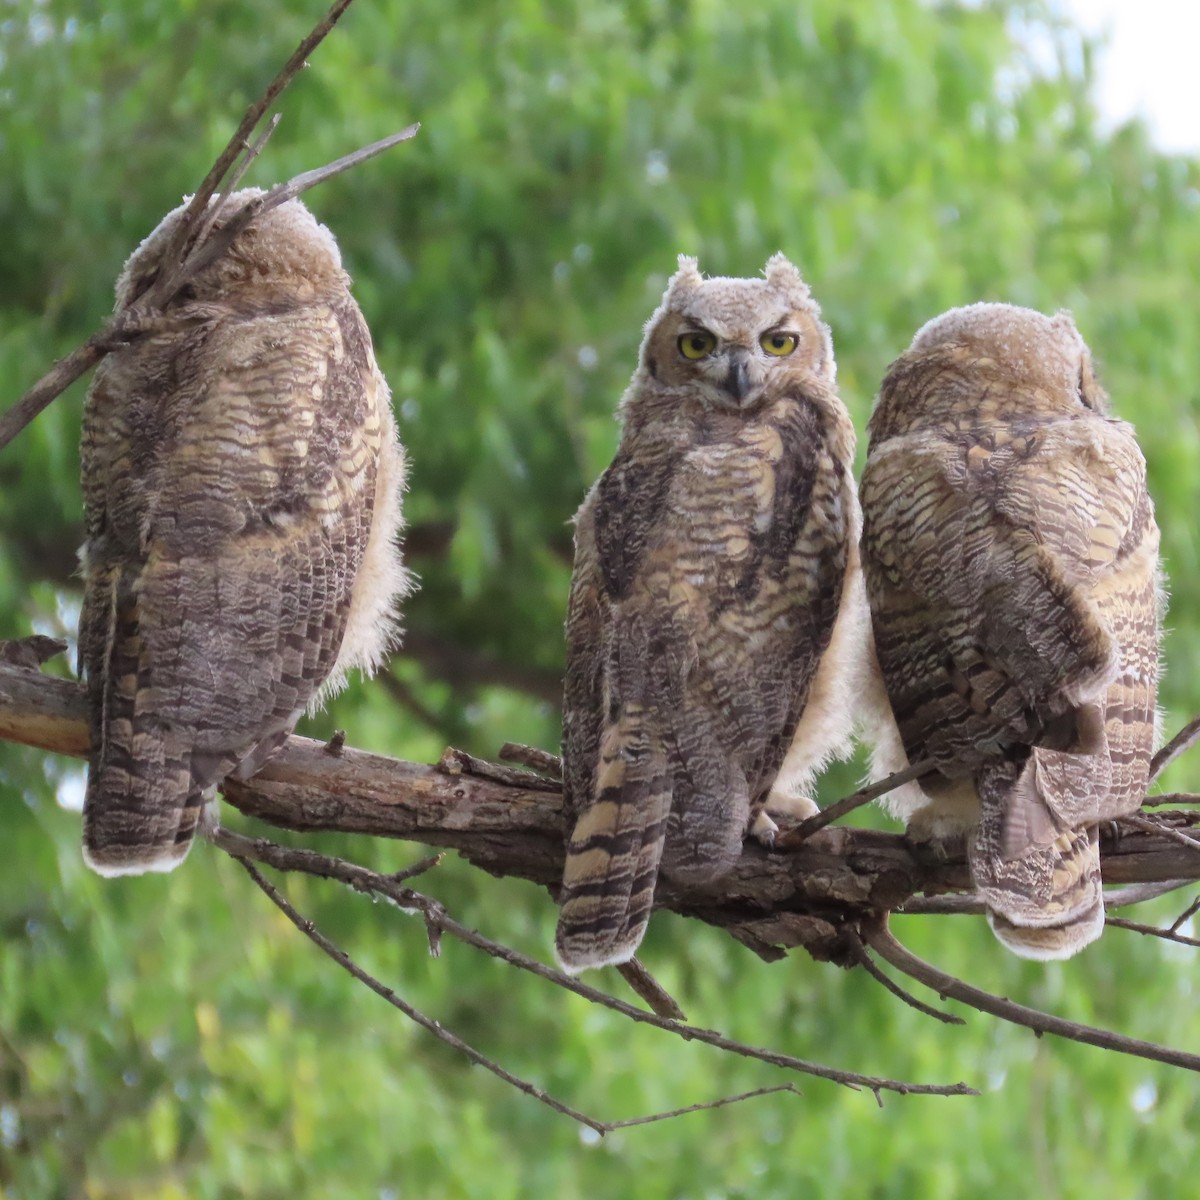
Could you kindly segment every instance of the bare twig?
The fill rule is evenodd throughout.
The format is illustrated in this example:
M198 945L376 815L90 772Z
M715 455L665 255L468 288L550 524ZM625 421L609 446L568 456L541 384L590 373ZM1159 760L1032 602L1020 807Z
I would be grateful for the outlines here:
M910 766L837 801L778 836L775 842L776 847L784 848L797 845L819 830L879 797L930 772L934 765L932 761L926 760Z
M31 421L74 382L99 362L120 341L116 320L112 319L73 351L56 362L51 369L26 392L17 403L0 417L0 450L7 446Z
M422 912L427 923L434 922L444 933L508 964L547 980L586 999L638 1022L669 1032L687 1041L699 1041L715 1048L797 1072L816 1076L852 1088L866 1088L878 1097L882 1091L929 1095L969 1095L978 1093L963 1083L949 1085L915 1084L848 1072L728 1039L720 1034L641 1010L482 935L452 918L439 903L410 889L397 886L387 877L355 864L307 850L281 846L266 839L249 839L225 829L212 829L205 835L233 857L258 861L283 871L294 871L339 881L362 893L382 895L403 908Z
M1149 782L1153 783L1168 766L1200 740L1200 717L1196 717L1189 722L1164 746L1156 753L1151 761L1149 773Z
M335 0L328 12L299 44L259 98L251 104L225 147L221 152L191 199L164 255L164 263L183 262L187 256L189 246L212 197L221 187L248 143L254 131L271 106L307 64L307 59L332 30L354 0Z
M501 746L498 757L502 760L520 764L558 781L562 780L562 760L558 756L539 748L517 743L506 742Z
M465 1055L470 1061L484 1068L520 1091L559 1113L603 1135L608 1128L605 1124L561 1102L539 1087L513 1074L471 1046L449 1030L405 1001L392 989L383 984L353 961L348 955L317 930L313 922L301 916L285 897L268 881L247 858L236 859L254 882L299 930L341 967L414 1022L448 1045Z
M864 923L863 936L867 945L898 970L926 985L944 998L951 998L1006 1021L1027 1027L1039 1034L1048 1033L1071 1040L1194 1071L1200 1071L1200 1056L1187 1053L1071 1021L1027 1007L972 986L942 971L913 954L890 934L885 918L870 925Z
M1169 931L1174 933L1188 920L1200 910L1200 895L1172 922Z
M448 775L466 774L508 786L552 792L558 792L562 789L559 783L532 772L485 760L453 747L446 747L437 765L439 770Z
M633 1118L606 1123L609 1131L636 1126L689 1114L698 1111L706 1111L766 1095L787 1092L798 1095L802 1094L795 1085L791 1083L766 1087L705 1103L697 1104L647 1117Z
M1146 832L1158 834L1178 842L1200 854L1200 839L1194 838L1167 824L1161 820L1135 815L1128 815L1120 819L1125 823Z
M912 897L892 911L902 915L983 915L986 911L986 906L976 893Z
M617 965L617 971L636 994L646 1002L654 1013L661 1017L679 1021L686 1021L686 1014L670 994L658 982L637 957Z
M0 417L0 450L7 446L41 411L110 352L144 334L152 325L151 317L162 309L188 280L226 251L235 238L260 214L415 135L416 125L340 158L331 164L303 173L248 202L218 230L205 238L220 213L209 211L209 201L233 169L238 180L272 132L273 124L252 143L248 141L268 108L302 68L309 54L329 33L353 0L338 0L301 44L248 112L187 206L165 251L161 274L144 293L118 312L80 346L60 360Z
M285 203L320 183L364 162L405 141L411 140L419 130L419 124L412 124L403 130L346 155L325 166L301 173L285 183L275 185L261 195L251 198L202 244L194 244L191 252L177 272L154 284L136 304L145 307L157 307L164 303L155 296L161 287L166 292L168 282L172 294L185 282L221 257L246 228L259 216Z
M234 193L251 165L259 155L278 126L281 116L275 113L254 142L245 146L245 152L235 164L228 178L221 184L222 190L217 203L209 203L201 218L201 222L192 243L196 246L203 245L213 228L228 210Z
M1182 805L1195 805L1200 804L1200 793L1177 793L1148 794L1142 801L1142 807L1168 807Z
M391 883L398 885L402 884L411 879L418 877L439 866L444 859L444 855L440 853L424 858L406 868L391 874L387 877Z
M1192 947L1200 947L1200 940L1177 933L1174 929L1164 929L1154 926L1117 917L1105 917L1106 925L1133 931L1145 935L1149 935Z
M887 990L913 1009L946 1024L959 1025L965 1024L963 1018L942 1011L926 1004L901 987L876 965L859 936L854 933L851 943L860 966Z
M958 895L914 896L892 911L905 915L981 915L986 912L986 906L976 893ZM1141 883L1113 889L1105 893L1104 900L1106 910L1133 906L1156 898L1192 884L1194 880L1176 879L1161 882Z
M33 635L25 638L0 641L0 662L17 667L35 671L48 661L66 651L68 642L43 635Z
M1114 909L1134 906L1155 899L1184 887L1190 886L1194 881L1182 879L1150 883L1133 884L1122 888L1111 889L1104 894L1105 909Z

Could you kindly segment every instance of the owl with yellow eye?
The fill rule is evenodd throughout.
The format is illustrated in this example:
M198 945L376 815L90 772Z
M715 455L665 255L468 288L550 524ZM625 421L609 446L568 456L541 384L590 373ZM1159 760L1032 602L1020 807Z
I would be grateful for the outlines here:
M848 668L864 643L865 609L857 557L860 519L851 472L855 432L837 395L831 337L797 268L777 253L760 279L702 278L695 260L684 256L644 334L636 371L620 405L623 433L615 459L590 491L576 519L575 560L569 603L563 741L567 850L555 951L567 971L628 960L642 940L660 878L679 889L706 888L728 873L738 860L747 831L769 841L775 827L770 810L806 816L816 808L805 792L815 770L847 745L857 669Z

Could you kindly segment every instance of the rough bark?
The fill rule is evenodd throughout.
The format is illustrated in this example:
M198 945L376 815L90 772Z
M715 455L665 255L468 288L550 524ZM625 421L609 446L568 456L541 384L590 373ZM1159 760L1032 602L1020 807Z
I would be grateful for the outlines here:
M332 831L403 839L456 850L472 863L497 876L516 876L555 889L563 866L561 797L555 782L505 766L492 778L471 772L488 769L466 755L448 751L439 765L418 764L293 736L274 760L249 782L226 782L225 800L244 813L275 826L308 833ZM970 880L963 855L936 858L922 853L899 834L832 826L816 832L800 845L772 853L749 841L735 870L711 892L659 888L657 905L723 928L764 957L773 958L798 945L816 957L850 965L858 959L846 931L872 915L895 910L915 895L970 891ZM87 734L83 688L25 667L0 664L0 738L54 752L86 758ZM1107 884L1200 879L1200 846L1166 833L1124 827L1106 833L1103 845L1104 876ZM1187 822L1191 815L1157 812L1155 818Z

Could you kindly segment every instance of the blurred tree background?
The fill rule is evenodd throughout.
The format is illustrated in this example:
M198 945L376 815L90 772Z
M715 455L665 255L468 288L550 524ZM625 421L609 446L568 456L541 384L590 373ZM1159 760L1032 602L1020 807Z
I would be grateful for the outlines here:
M308 733L345 726L354 745L428 761L449 741L488 755L506 738L555 746L571 514L615 447L614 406L633 368L639 333L681 251L711 273L751 275L780 247L802 267L835 333L842 393L862 430L878 379L921 322L950 306L986 298L1074 311L1121 414L1137 423L1149 463L1173 594L1163 700L1168 731L1200 708L1200 566L1194 522L1199 484L1200 169L1155 151L1140 124L1104 132L1090 95L1092 50L1048 3L907 0L555 0L359 0L279 106L284 120L249 181L278 181L419 119L419 138L305 197L341 241L411 455L408 556L422 583L407 609L408 640L386 678L352 688ZM78 849L79 766L0 744L0 928L0 1196L28 1198L791 1197L1140 1196L1177 1194L1200 1123L1195 1080L1176 1070L1034 1036L971 1013L963 1030L935 1025L864 978L798 957L768 966L722 934L666 914L653 921L643 957L696 1022L800 1056L894 1077L980 1085L981 1099L874 1098L810 1080L802 1090L593 1140L421 1033L318 955L222 855L201 844L175 876L103 881L84 871ZM103 320L124 257L203 174L245 109L323 10L323 0L8 0L0 17L0 404L6 405ZM420 924L330 885L289 877L285 888L309 916L406 997L512 1069L606 1120L780 1082L780 1073L640 1028L451 943L431 961ZM975 983L1065 1015L1197 1050L1194 952L1115 929L1077 960L1042 967L1006 956L978 918L908 918L894 924L916 951ZM79 384L0 456L0 636L72 632L77 606ZM485 876L450 857L425 886L488 935L548 957L555 910L536 888ZM421 848L328 837L325 847L391 871L416 859ZM830 772L824 800L850 789L857 767ZM1165 779L1168 790L1200 775L1194 757Z

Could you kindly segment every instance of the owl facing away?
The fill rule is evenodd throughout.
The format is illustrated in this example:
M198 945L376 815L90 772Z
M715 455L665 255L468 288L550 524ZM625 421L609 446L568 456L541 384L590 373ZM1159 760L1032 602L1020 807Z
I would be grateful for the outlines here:
M819 764L848 739L852 682L832 661L857 642L849 627L864 610L857 566L858 506L851 476L854 430L834 387L835 368L829 332L796 268L779 253L767 263L764 279L701 278L695 260L684 257L645 333L636 370L620 405L623 433L615 459L589 493L576 518L575 561L569 601L563 752L568 841L556 943L557 959L569 972L630 959L644 934L659 873L683 886L704 886L722 877L738 859L748 828L769 837L768 808L807 815L816 807L800 793Z
M1023 958L1067 958L1100 935L1104 921L1097 824L1137 810L1144 796L1155 735L1160 605L1159 536L1147 487L1145 463L1130 426L1111 417L1085 345L1067 312L1052 317L1004 304L979 304L951 311L927 324L886 374L870 424L868 459L862 482L862 555L879 667L890 706L873 763L879 776L929 758L936 771L884 799L919 840L966 835L972 876L999 939Z
M384 380L376 367L369 332L351 294L335 240L296 199L261 215L218 260L200 272L165 308L150 334L108 356L99 366L85 403L81 450L85 532L79 648L90 708L91 750L84 811L84 858L104 876L170 870L186 857L204 801L225 775L251 776L281 744L301 714L341 687L350 668L374 669L391 646L406 579L397 545L405 466ZM128 306L153 282L183 206L168 215L132 255L116 285L117 309ZM232 195L229 212L260 192L251 189Z

